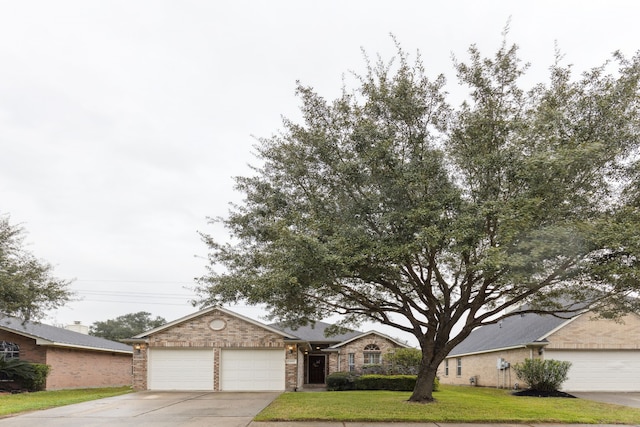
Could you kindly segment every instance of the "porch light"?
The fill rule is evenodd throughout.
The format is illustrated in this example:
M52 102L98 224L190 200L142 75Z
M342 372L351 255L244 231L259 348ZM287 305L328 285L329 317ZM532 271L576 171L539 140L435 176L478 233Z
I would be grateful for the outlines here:
M141 346L140 344L136 344L135 343L134 348L137 354L139 354L141 351Z
M293 345L288 345L288 353L291 354L293 353L294 347Z

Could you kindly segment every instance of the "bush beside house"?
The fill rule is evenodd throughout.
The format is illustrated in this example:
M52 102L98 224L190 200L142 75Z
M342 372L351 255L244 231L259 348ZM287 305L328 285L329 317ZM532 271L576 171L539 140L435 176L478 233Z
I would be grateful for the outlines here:
M16 359L6 359L0 356L0 381L2 381L0 388L5 391L14 391L18 390L35 391L39 391L44 389L46 383L46 379L50 371L50 367L45 364L31 363Z
M568 373L571 363L566 361L533 359L527 359L522 363L514 364L514 370L518 379L522 380L528 385L529 389L541 392L551 392L558 391L562 385L568 378Z

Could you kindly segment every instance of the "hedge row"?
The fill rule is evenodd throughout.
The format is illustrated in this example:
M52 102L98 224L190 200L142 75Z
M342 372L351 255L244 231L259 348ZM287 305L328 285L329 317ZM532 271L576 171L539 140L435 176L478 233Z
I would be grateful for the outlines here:
M378 375L374 374L368 375L359 375L348 372L338 372L332 374L327 377L327 389L331 391L356 390L380 390L403 391L412 391L415 387L417 375ZM439 384L437 377L434 381L434 391L437 391Z

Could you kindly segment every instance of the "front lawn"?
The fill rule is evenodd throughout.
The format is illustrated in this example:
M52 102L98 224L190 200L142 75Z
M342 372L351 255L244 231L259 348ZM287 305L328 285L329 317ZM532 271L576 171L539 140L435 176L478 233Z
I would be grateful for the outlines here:
M79 389L52 391L44 391L28 393L12 394L0 395L0 417L17 413L44 409L93 400L129 393L132 389L128 387Z
M512 396L510 390L476 387L441 386L441 391L435 393L436 402L428 404L408 403L410 392L362 391L319 392L312 393L296 392L284 393L256 417L255 421L312 421L401 422L510 423L570 423L593 424L640 424L640 409L607 404L574 398L554 398L520 397Z

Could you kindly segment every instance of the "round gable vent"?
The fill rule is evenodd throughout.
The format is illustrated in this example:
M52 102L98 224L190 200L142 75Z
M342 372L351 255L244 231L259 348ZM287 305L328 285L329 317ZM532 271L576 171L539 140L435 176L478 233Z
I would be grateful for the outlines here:
M209 327L213 330L218 331L224 329L226 326L226 322L222 319L215 319L210 322Z

